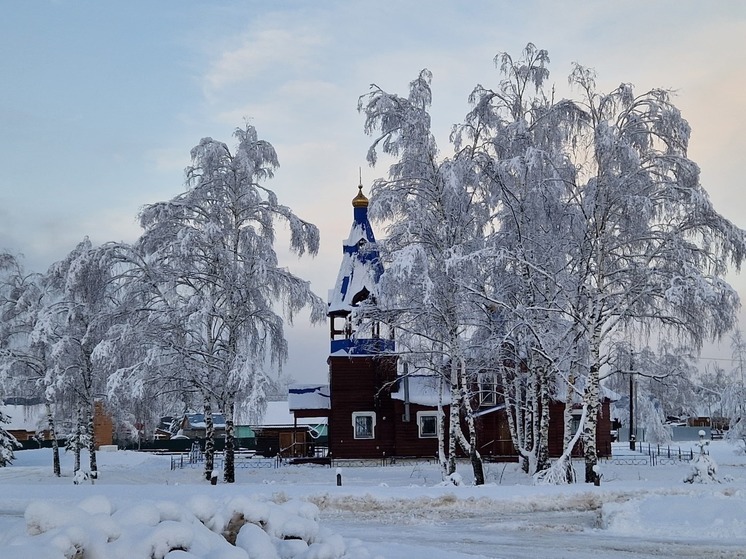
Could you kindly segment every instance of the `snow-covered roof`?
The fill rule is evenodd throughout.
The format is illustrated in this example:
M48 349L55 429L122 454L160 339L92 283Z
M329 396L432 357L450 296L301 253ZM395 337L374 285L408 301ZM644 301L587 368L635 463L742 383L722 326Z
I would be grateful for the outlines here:
M272 401L267 403L266 411L259 426L266 427L275 426L290 426L294 425L294 417L290 410L289 401ZM319 417L315 418L297 418L297 425L316 425L327 422L327 417Z
M189 425L192 429L202 429L206 428L205 416L204 413L191 413L186 415ZM217 413L212 414L213 426L216 429L225 429L226 425L226 421L224 415Z
M395 391L392 391L391 397L396 400L405 401L405 383L408 383L409 401L410 403L434 407L438 405L438 377L435 375L410 375L400 378ZM443 391L443 399L444 403L450 402L450 387L444 384Z
M602 398L607 399L613 402L620 400L622 396L618 393L610 389L605 386L601 385L601 392Z
M288 406L289 410L303 410L330 409L330 396L329 385L309 384L294 384L289 386L288 393Z
M10 422L1 425L5 430L12 431L22 431L35 432L45 428L46 414L45 406L43 404L31 405L16 405L9 404L5 405L0 405L0 412L7 416Z
M607 399L611 402L617 401L623 396L608 388L602 384L600 387L600 395L602 400ZM555 389L554 400L560 402L565 402L567 398L567 384L563 382L558 382ZM581 378L576 381L576 386L577 390L582 392L585 388L585 378Z

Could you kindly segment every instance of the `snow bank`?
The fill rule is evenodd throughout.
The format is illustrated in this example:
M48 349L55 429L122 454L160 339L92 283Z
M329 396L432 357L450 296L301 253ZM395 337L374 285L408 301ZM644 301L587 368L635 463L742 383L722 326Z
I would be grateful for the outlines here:
M36 501L28 505L25 512L26 534L17 535L0 546L0 556L4 559L28 558L51 559L191 559L199 558L228 559L371 559L372 555L355 540L346 540L339 535L320 527L318 522L319 508L308 501L279 499L276 503L264 497L239 496L217 499L204 496L193 497L184 504L172 502L138 502L117 510L106 497L97 494L74 505Z
M602 510L603 527L612 532L640 536L663 536L677 538L703 537L717 539L726 539L738 538L746 540L746 496L740 491L724 491L719 494L700 494L658 495L617 503L604 503Z

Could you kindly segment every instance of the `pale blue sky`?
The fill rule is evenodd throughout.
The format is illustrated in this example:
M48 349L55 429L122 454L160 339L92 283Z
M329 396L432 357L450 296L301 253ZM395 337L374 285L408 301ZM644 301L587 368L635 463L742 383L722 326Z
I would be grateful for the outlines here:
M468 111L467 96L477 82L489 87L499 79L491 60L501 50L517 55L529 40L550 52L552 79L561 95L566 92L566 77L574 60L596 69L603 90L626 80L640 91L654 86L678 89L677 103L693 128L690 156L702 166L702 179L720 212L746 228L743 179L746 73L746 3L739 1L487 1L223 1L201 2L186 0L107 2L96 0L38 0L34 2L4 2L0 34L0 249L24 253L27 268L41 270L64 255L86 234L96 243L112 240L133 241L139 233L135 218L140 206L169 198L181 191L190 148L206 135L232 144L231 131L249 117L261 136L275 145L282 165L275 180L268 183L284 203L321 228L323 246L317 259L285 262L294 272L312 281L315 291L323 297L332 286L352 215L350 205L362 166L365 186L386 172L383 168L369 169L364 162L368 142L355 104L373 82L388 90L405 94L408 82L425 66L433 72L435 130L441 149L447 150L447 132ZM291 330L289 373L302 380L325 380L327 328ZM746 281L739 276L732 281L746 298Z

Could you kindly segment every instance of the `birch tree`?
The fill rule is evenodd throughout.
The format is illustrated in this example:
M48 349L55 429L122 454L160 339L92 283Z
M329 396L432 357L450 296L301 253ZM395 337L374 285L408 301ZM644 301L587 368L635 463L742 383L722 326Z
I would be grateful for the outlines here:
M606 94L596 92L594 72L576 64L569 81L583 93L578 103L584 112L583 129L574 146L573 157L579 172L571 196L584 217L582 234L575 237L576 248L571 253L579 290L568 309L587 336L589 352L583 401L589 412L583 436L587 482L593 480L597 460L596 421L600 400L600 371L609 359L609 342L622 326L631 324L647 329L654 326L672 337L686 341L698 349L704 340L721 336L735 324L738 295L723 278L729 266L739 269L746 249L743 232L716 212L699 180L699 167L686 156L691 129L665 90L653 89L637 96L631 84L623 84Z
M468 341L473 332L474 297L464 287L474 265L469 256L480 247L488 216L470 163L458 157L439 160L437 146L430 129L431 73L424 69L411 83L407 98L391 94L374 85L368 94L360 98L358 109L366 115L365 130L376 138L368 152L369 164L376 165L378 150L397 159L389 168L389 178L377 180L372 189L371 217L390 223L382 249L389 261L381 279L381 292L387 294L377 306L384 314L383 320L397 327L399 347L407 347L415 359L436 371L450 390L447 456L441 443L440 459L444 475L454 473L457 444L470 456L477 484L483 483L483 468L477 445L468 370L473 365ZM461 427L462 412L466 421L469 437L464 436Z
M104 253L94 248L89 239L85 238L63 260L50 267L49 282L61 294L55 310L60 320L60 337L52 346L51 358L56 388L72 395L76 402L77 408L76 428L72 436L73 447L76 453L76 470L79 466L81 445L85 445L88 449L90 475L95 479L98 475L94 431L94 411L96 399L104 399L106 382L101 368L96 366L94 355L100 343L104 340L113 322L113 310L116 306L111 295L111 270Z
M572 406L581 405L587 411L582 434L587 482L595 479L597 422L601 403L601 372L610 362L614 342L625 329L657 333L699 348L704 339L721 336L733 326L739 297L723 278L729 267L739 268L746 248L743 232L716 212L699 180L699 167L686 156L690 128L665 90L654 89L639 95L626 83L608 93L596 92L594 72L576 64L569 82L581 92L580 99L556 101L544 88L549 54L529 43L519 60L502 53L495 58L504 78L493 91L478 85L470 98L474 106L463 125L454 128L455 156L439 161L427 111L430 101L429 72L413 82L408 99L388 94L376 87L361 102L368 132L381 131L369 152L370 163L375 163L377 149L396 158L388 179L374 186L372 212L392 222L390 278L403 269L402 284L417 279L425 295L442 281L437 305L456 292L459 304L480 296L482 304L441 316L457 317L421 332L457 333L460 347L436 336L430 351L459 356L480 312L483 319L479 324L496 349L495 368L502 373L515 445L528 460L544 466L548 398L567 392L565 444L570 444L569 421ZM448 236L453 217L431 203L438 198L440 183L465 194L458 236ZM483 262L465 274L448 275L448 264L456 261L455 254ZM426 323L421 307L398 314L403 324ZM446 271L439 281L426 267ZM474 269L481 270L481 285L474 281ZM459 363L447 356L443 363Z
M0 288L0 377L5 387L12 387L22 392L43 396L46 412L48 433L52 441L53 473L59 478L61 471L57 433L53 410L56 402L55 378L50 362L52 346L59 336L54 304L56 295L42 274L25 273L18 259L8 253L0 255L0 269L3 273Z
M311 290L309 284L280 265L274 247L276 222L283 221L290 230L290 249L299 256L318 253L318 228L300 218L288 207L280 204L275 193L264 185L279 165L276 153L270 143L259 138L253 125L235 130L237 145L234 153L222 142L205 137L192 151L192 165L186 169L187 190L170 201L147 206L139 216L144 232L134 247L141 260L130 259L143 285L150 285L153 307L163 328L167 329L169 349L184 362L184 383L202 396L207 425L206 478L212 477L212 403L216 404L226 417L225 481L233 483L234 409L243 400L259 402L266 381L267 365L279 368L288 355L283 321L292 322L296 312L305 307L311 308L311 320L323 320L326 306Z
M506 78L495 92L478 87L473 96L475 107L464 128L475 146L485 145L484 169L496 185L494 207L503 210L498 237L509 252L515 274L520 278L518 304L506 305L515 309L535 309L534 318L523 322L533 335L532 349L546 347L537 334L553 313L562 314L566 335L554 329L551 337L581 349L574 361L584 384L583 403L588 411L582 439L586 462L586 481L592 481L597 458L596 425L601 398L600 371L609 362L611 343L622 327L654 328L698 346L708 337L721 335L733 325L738 297L722 278L729 264L739 268L744 252L743 232L716 213L699 181L699 169L686 155L690 129L666 91L656 89L636 96L631 85L623 84L607 95L596 92L593 72L576 64L569 81L583 93L578 101L555 101L542 96L540 87L547 76L548 54L529 45L518 63L504 53L497 57ZM532 86L540 93L532 99L524 97ZM551 352L539 351L543 358L556 363ZM554 234L561 242L552 241L551 227L559 227Z
M746 449L746 342L740 329L736 329L731 336L731 346L733 363L731 388L726 394L724 405L724 415L728 422L728 439L732 441L740 440Z
M557 395L556 384L562 379L567 385L559 391L566 394L568 411L573 405L574 377L570 365L572 353L577 350L579 335L565 314L565 293L573 287L573 278L567 274L568 235L572 232L576 211L568 202L567 183L574 181L575 169L565 152L568 140L576 133L580 112L574 104L567 101L555 102L544 86L548 76L549 54L529 43L518 58L500 52L494 59L502 77L494 90L478 84L468 98L473 107L462 124L454 129L455 147L462 153L469 152L493 217L483 251L477 254L485 277L474 285L490 311L483 314L483 327L491 341L493 370L500 379L513 444L530 474L548 466L549 401ZM566 443L573 435L566 433Z

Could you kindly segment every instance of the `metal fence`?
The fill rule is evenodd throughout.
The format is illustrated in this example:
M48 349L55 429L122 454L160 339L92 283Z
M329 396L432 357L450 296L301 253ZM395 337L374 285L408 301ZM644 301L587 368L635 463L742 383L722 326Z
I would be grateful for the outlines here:
M655 445L643 443L637 443L637 451L631 451L613 452L610 456L606 458L606 462L619 465L648 465L652 466L661 465L671 465L683 462L691 462L694 458L694 453L693 449L683 449L679 446L663 445Z
M280 457L270 458L260 457L253 453L247 453L237 452L234 456L234 469L248 469L277 468L281 466L283 461ZM204 460L204 453L200 450L195 451L194 449L188 453L184 453L176 455L171 455L170 466L172 471L177 469L202 467ZM223 453L216 453L214 459L214 469L217 470L223 469L225 464L225 457Z

